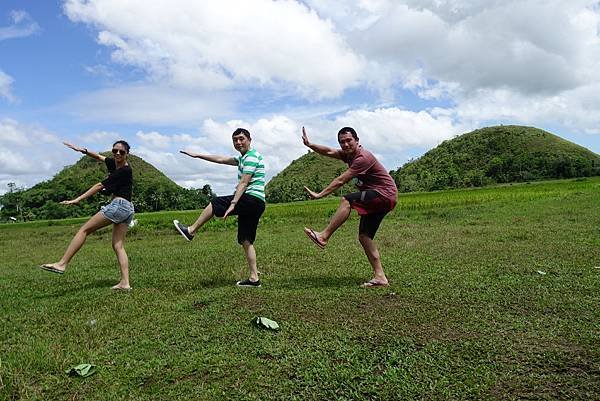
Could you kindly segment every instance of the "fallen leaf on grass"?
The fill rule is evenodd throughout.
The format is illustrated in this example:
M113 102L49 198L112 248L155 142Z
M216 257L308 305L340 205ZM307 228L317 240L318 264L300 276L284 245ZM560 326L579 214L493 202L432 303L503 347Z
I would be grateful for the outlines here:
M253 321L257 326L265 328L272 330L279 330L279 326L277 322L272 320L265 317L256 317Z
M96 372L96 366L91 364L80 364L64 371L70 376L73 376L88 377L92 375Z

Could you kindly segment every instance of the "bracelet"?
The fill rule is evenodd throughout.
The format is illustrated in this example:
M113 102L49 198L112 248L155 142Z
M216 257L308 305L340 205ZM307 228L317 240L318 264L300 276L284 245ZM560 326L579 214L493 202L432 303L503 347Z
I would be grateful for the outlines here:
M85 149L81 152L86 155L88 154L88 152L87 148L83 148Z
M237 202L238 201L231 201L230 204L235 205Z

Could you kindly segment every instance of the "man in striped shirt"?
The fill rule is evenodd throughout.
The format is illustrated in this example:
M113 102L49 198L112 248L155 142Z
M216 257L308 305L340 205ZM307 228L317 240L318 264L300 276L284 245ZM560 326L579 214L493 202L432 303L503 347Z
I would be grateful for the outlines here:
M236 282L237 286L250 287L261 287L257 271L256 254L253 244L256 238L256 232L259 219L265 209L265 168L262 155L250 147L251 139L249 131L243 128L237 128L232 135L233 145L241 156L235 157L198 154L183 150L179 152L189 156L221 164L233 165L238 167L238 184L233 195L217 197L213 198L194 224L186 226L175 220L173 222L177 230L186 240L191 241L199 229L214 216L226 218L231 215L238 215L238 233L237 238L238 242L244 249L250 272L249 279Z

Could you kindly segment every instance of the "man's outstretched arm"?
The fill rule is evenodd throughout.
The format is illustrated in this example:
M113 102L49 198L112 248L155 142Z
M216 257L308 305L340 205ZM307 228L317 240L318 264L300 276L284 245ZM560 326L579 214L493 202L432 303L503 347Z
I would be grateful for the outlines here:
M304 189L309 195L311 199L319 199L327 196L342 186L353 178L352 172L348 169L338 177L336 178L324 189L321 192L317 193L311 190L305 186Z
M200 154L187 151L183 150L180 150L180 153L187 155L194 158L199 158L208 161L220 164L225 164L230 165L237 166L238 163L234 157L226 156L212 155Z
M302 138L304 145L308 147L314 151L325 156L332 157L332 158L341 159L340 154L337 149L331 148L327 146L311 143L308 138L306 131L304 127L302 127Z

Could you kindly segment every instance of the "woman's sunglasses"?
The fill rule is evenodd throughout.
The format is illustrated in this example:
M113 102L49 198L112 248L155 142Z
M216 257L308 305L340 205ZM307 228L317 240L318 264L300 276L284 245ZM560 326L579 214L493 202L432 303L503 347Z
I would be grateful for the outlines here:
M117 153L121 155L126 155L127 153L127 151L125 150L117 149L113 148L112 151L112 153L116 155Z

